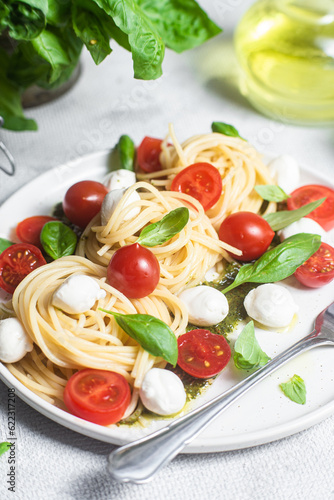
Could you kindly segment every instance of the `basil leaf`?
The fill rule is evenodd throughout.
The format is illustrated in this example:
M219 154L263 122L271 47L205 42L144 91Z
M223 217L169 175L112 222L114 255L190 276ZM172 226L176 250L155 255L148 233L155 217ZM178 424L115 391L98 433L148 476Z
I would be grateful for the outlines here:
M159 221L145 227L141 232L137 242L138 243L144 246L151 247L163 244L181 231L186 225L189 219L189 210L185 207L181 207L171 211Z
M48 0L8 0L6 3L8 8L6 17L1 20L1 26L6 27L10 36L14 39L19 40L30 40L38 36L45 27L48 8Z
M322 198L320 199L305 205L295 210L291 210L281 211L264 215L263 217L269 224L274 232L284 228L293 223L308 215L325 201L326 198Z
M0 238L0 254L7 248L12 245L14 243L4 238Z
M144 350L155 356L161 357L174 366L176 366L178 357L178 347L176 338L169 326L159 319L149 315L143 314L134 314L126 315L106 310L100 308L100 310L105 312L114 316L117 323L128 335L139 343Z
M119 153L121 168L127 170L134 171L135 148L134 142L132 140L128 135L122 135L119 140L117 147Z
M254 187L256 191L264 200L272 202L281 202L289 198L290 196L285 193L283 189L278 186L274 185L259 185Z
M244 140L247 140L240 136L240 135L237 129L233 126L229 124L227 124L223 122L213 122L211 126L212 130L212 132L215 132L220 133L224 135L234 137L238 137Z
M7 442L1 442L0 445L0 456L2 455L10 449L11 445L11 443Z
M291 400L299 404L306 404L306 388L304 380L299 376L295 374L288 382L280 384L280 387L285 395Z
M234 350L235 350L233 359L236 367L240 369L247 370L258 368L265 365L271 358L262 350L255 336L254 324L251 320L244 328L241 333L236 340Z
M55 260L62 257L71 255L75 252L77 241L77 237L73 230L61 222L57 221L50 221L43 226L40 237L42 245L46 253Z
M222 31L221 29L212 22L201 8L195 0L161 0L157 1L147 0L137 0L137 2L145 14L155 26L166 46L179 53L185 50L193 48L201 44L211 37L216 35Z
M239 271L234 282L226 288L222 290L224 294L243 283L247 282L264 283L269 283L282 280L293 274L297 268L303 264L306 260L318 250L321 244L321 238L319 235L300 233L287 238L284 242L266 252L254 263L247 264L242 266Z

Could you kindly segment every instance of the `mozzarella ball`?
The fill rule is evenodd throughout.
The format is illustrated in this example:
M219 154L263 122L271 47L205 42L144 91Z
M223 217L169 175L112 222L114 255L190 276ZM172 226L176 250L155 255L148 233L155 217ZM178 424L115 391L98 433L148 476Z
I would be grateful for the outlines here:
M106 225L114 212L118 204L125 193L126 189L116 189L109 192L105 197L102 203L101 210L101 224ZM135 207L127 213L124 217L125 221L135 218L140 212L140 207ZM140 196L135 190L128 198L124 204L124 208L125 207L136 201L140 201Z
M54 293L52 299L52 304L56 307L70 314L78 314L90 310L98 299L104 298L106 296L106 292L102 290L96 280L86 275L73 275L65 280Z
M273 160L268 164L269 170L272 176L276 181L279 186L288 194L295 190L300 184L300 171L299 166L296 160L292 157L288 155L283 155L278 157Z
M210 326L215 325L222 321L227 315L229 311L229 306L226 298L224 294L218 290L209 286L201 285L182 291L179 295L179 297L185 305L188 311L189 318L189 322L197 326Z
M322 241L327 243L331 245L333 244L332 240L330 236L322 227L322 226L315 221L306 217L304 217L299 220L282 229L278 233L281 241L283 241L289 237L298 234L303 233L320 235Z
M298 311L298 307L295 302L291 294L285 287L274 284L264 284L250 291L244 299L244 306L248 315L253 319L262 324L269 327L275 327L279 328L288 326L291 322L295 313Z
M7 363L15 363L24 357L26 353L32 351L33 347L33 343L19 320L16 318L8 318L0 321L0 361Z
M108 174L105 178L103 182L104 184L110 191L118 189L126 189L130 187L136 183L136 177L135 173L129 170L123 169L118 169Z
M140 391L140 397L143 404L147 409L159 415L171 415L180 412L186 403L186 393L182 382L179 377L172 372L168 370L157 368L153 368L146 373Z

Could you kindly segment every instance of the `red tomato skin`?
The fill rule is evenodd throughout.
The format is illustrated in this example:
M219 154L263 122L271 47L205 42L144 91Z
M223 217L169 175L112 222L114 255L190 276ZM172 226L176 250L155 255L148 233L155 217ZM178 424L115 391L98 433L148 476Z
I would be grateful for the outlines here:
M231 350L229 345L225 338L221 335L215 334L208 330L196 329L187 332L178 338L178 347L179 351L178 360L178 365L187 373L197 378L205 379L216 375L223 370L230 360L231 354ZM205 366L205 362L209 362L209 366Z
M101 425L108 425L116 423L122 418L131 400L131 393L129 385L126 379L120 374L103 370L91 369L88 368L80 370L70 377L65 387L64 394L64 400L65 404L71 413L85 420ZM115 399L114 403L110 397Z
M185 168L175 176L172 182L171 191L181 192L192 196L202 204L204 211L206 211L213 207L218 201L222 193L222 181L221 176L217 168L210 164L202 162L204 163L196 163Z
M316 209L306 216L316 221L327 231L331 230L334 226L334 190L326 186L319 185L313 184L315 185L305 185L293 191L287 201L287 206L289 210L294 210L311 202L326 197L326 200Z
M28 243L34 245L42 250L43 249L42 245L40 241L40 234L44 225L48 222L57 220L56 218L48 216L33 216L23 220L17 225L16 229L16 233L19 239L24 243Z
M298 281L306 287L317 288L325 285L334 280L334 248L323 242L317 252L312 256L301 266L296 270L294 274Z
M154 291L159 281L160 275L160 268L158 260L151 251L137 243L125 246L118 249L113 255L109 263L107 270L107 279L108 283L129 298L142 298L148 295Z
M102 184L96 181L84 180L86 181L81 181L71 186L66 193L63 202L63 209L65 214L72 223L78 226L82 229L84 229L94 216L100 211L103 200L108 191L108 189Z
M47 264L40 250L36 246L25 243L12 244L0 254L0 287L9 293L13 293L20 282L31 272L38 267Z
M242 251L242 255L238 256L229 251L230 255L237 260L248 262L258 258L267 250L271 243L275 234L268 223L260 216L251 212L238 212L228 216L222 223L219 230L219 236L220 240L235 247Z
M159 139L146 136L138 147L137 150L137 162L140 168L144 171L148 173L154 172L158 171L162 169L160 162L161 145L163 141Z

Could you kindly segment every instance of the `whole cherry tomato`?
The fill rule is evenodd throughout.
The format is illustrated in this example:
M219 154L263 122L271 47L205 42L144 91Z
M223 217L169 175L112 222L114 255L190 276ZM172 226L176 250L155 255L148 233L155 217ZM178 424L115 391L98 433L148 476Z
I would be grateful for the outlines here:
M160 139L149 137L145 137L137 149L137 162L142 170L149 173L161 170L161 166L159 158L160 157L162 140Z
M109 263L107 271L107 279L108 283L129 298L141 298L146 296L153 292L159 282L160 274L160 268L158 260L155 256L149 249L145 248L137 243L130 245L121 247L114 253Z
M242 255L240 256L230 253L235 259L246 262L258 258L267 250L271 243L275 234L266 220L260 216L251 212L238 212L228 216L222 223L219 230L219 236L220 240L242 251Z
M16 233L18 237L21 241L25 243L29 243L36 246L41 249L43 248L40 239L40 234L44 225L48 222L57 220L56 218L48 216L33 216L23 220L17 225L16 229Z
M297 209L311 202L325 197L326 199L321 205L306 216L316 221L327 231L328 231L334 227L334 190L328 187L320 185L305 185L293 191L287 201L287 205L289 210Z
M86 180L87 181L81 181L71 186L66 193L63 202L63 209L65 214L72 223L84 229L94 216L100 211L103 200L108 191L108 189L102 184L98 182Z

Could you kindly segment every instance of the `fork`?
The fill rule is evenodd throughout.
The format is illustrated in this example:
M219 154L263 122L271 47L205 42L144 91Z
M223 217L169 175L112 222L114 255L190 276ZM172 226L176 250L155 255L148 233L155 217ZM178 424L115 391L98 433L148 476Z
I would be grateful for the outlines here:
M161 468L165 464L171 460L205 428L208 424L242 395L263 379L289 360L308 350L318 346L329 345L334 345L334 302L317 316L314 330L308 335L270 361L263 367L254 372L245 379L227 391L163 428L141 439L117 449L110 454L108 464L108 469L112 477L119 482L132 482L138 484L148 482Z

